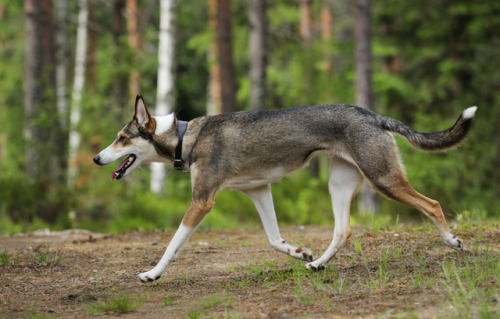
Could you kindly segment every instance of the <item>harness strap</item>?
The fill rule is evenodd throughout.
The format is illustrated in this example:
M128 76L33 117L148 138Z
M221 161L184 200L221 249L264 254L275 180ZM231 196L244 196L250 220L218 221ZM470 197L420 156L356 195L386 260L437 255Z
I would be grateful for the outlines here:
M184 169L184 162L182 159L182 148L183 138L185 133L187 129L188 123L187 121L180 121L180 119L177 123L177 127L178 143L175 149L174 166L175 170L182 172L186 172Z

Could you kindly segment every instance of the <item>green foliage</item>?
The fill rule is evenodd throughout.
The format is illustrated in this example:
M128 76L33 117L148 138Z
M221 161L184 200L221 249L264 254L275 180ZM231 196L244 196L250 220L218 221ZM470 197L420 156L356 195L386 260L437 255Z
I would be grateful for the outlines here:
M497 57L500 47L500 3L496 1L471 2L466 0L437 2L429 0L415 2L388 0L372 0L373 75L376 112L399 119L418 131L434 131L449 128L466 106L479 105L476 124L469 138L460 149L442 153L425 153L414 149L402 140L398 140L410 181L419 192L439 200L446 214L467 217L461 212L471 212L481 219L499 216L500 164L500 113L498 89L500 61ZM134 171L125 181L110 183L108 176L112 169L94 167L90 158L114 139L116 134L133 115L132 103L124 105L118 99L128 100L128 79L133 69L141 73L140 89L149 107L156 104L158 7L158 2L141 3L141 35L144 49L135 52L128 46L125 34L114 44L111 6L98 6L92 11L96 30L95 83L87 82L83 98L82 120L78 127L82 140L79 156L80 175L75 190L62 185L47 188L44 182L32 183L27 179L24 149L23 124L24 14L22 2L0 0L3 9L0 25L0 85L3 89L0 99L0 234L9 234L41 227L61 228L84 227L99 231L119 231L177 227L190 201L189 177L171 173L167 182L166 193L158 197L148 192L149 178L147 169ZM332 39L322 39L317 31L310 45L305 45L300 37L300 13L297 1L269 1L267 15L269 20L268 107L272 109L323 103L354 103L354 16L349 2L330 3L334 19ZM180 119L188 120L205 113L210 62L207 54L215 36L208 26L208 2L186 0L178 4L176 20L176 112ZM322 177L312 180L307 171L302 171L273 186L277 215L282 224L333 224L326 174L327 163L321 159ZM232 4L234 61L238 84L237 101L241 110L247 109L250 90L248 40L249 36L248 3L235 0ZM202 227L235 227L260 224L252 202L240 193L225 191L217 195L215 208L203 222ZM357 215L354 201L353 224L370 224L374 230L380 230L400 215L402 220L421 220L421 214L391 201L381 200L381 210L387 218L382 222ZM37 121L44 125L58 118L53 114L44 113ZM73 46L76 26L73 20L69 24L69 44ZM313 2L313 19L318 20L321 2ZM48 145L39 145L44 150L59 149ZM70 4L70 10L76 10L76 4ZM70 59L68 69L75 67Z

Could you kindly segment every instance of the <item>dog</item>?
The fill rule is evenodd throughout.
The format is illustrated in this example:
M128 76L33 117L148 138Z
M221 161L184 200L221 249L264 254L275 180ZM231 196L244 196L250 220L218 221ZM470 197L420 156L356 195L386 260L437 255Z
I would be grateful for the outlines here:
M463 241L450 233L445 218L438 202L416 192L408 182L393 134L400 135L416 148L428 151L445 150L456 146L464 141L471 129L477 107L470 107L463 111L455 124L447 130L433 133L419 133L398 121L356 106L346 105L325 105L289 108L280 110L235 112L196 118L188 122L178 120L174 114L163 116L151 116L141 96L136 97L134 119L122 129L113 143L93 158L97 165L106 165L122 157L128 156L112 174L112 179L122 179L142 163L161 162L172 164L178 171L187 170L191 173L192 199L179 227L158 264L151 270L138 275L142 282L155 281L163 274L169 264L175 261L185 244L202 220L212 209L217 191L227 188L240 191L250 197L256 207L271 246L278 251L306 262L306 269L322 270L351 236L350 209L351 202L363 180L367 180L374 189L384 196L417 209L432 220L446 244L459 251L464 249ZM291 246L280 235L272 197L270 184L281 179L288 174L305 166L312 158L321 153L327 153L331 158L328 186L332 202L335 221L333 237L330 245L321 257L315 260L309 248Z

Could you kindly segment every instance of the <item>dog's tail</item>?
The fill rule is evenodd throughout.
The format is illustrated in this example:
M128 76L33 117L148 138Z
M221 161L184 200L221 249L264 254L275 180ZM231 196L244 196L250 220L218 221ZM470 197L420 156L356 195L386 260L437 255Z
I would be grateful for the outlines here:
M450 128L441 132L425 133L417 132L400 122L396 120L386 117L382 120L381 127L386 130L397 134L403 137L414 146L420 149L430 151L435 151L448 149L460 145L465 140L471 129L477 107L473 106L466 109L462 113L455 124Z

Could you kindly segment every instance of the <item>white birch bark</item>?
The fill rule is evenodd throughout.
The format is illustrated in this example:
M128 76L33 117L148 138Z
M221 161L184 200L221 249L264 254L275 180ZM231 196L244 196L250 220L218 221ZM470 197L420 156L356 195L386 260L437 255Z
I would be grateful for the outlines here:
M73 187L78 173L77 160L77 151L80 145L80 134L78 131L77 127L80 121L81 102L85 79L86 56L87 48L88 12L88 0L79 0L79 8L76 45L75 60L75 70L70 114L69 151L68 176L68 183L69 187Z
M159 39L158 58L159 64L158 68L157 95L157 101L155 115L159 116L171 113L173 109L174 95L174 64L175 42L175 12L176 0L161 0L160 5L160 18ZM165 186L166 169L163 163L151 163L151 181L150 188L153 193L158 194L162 192Z

